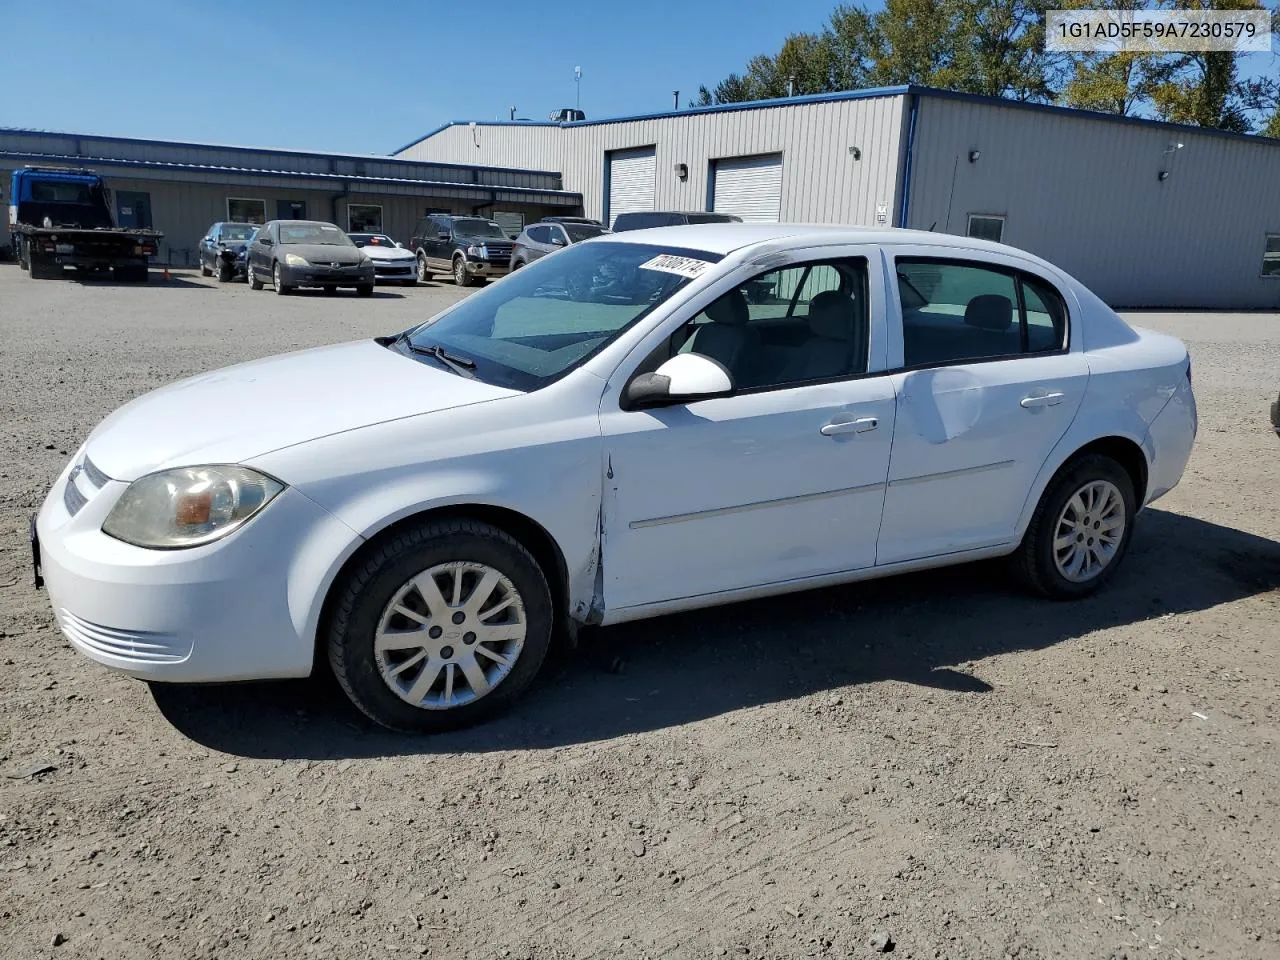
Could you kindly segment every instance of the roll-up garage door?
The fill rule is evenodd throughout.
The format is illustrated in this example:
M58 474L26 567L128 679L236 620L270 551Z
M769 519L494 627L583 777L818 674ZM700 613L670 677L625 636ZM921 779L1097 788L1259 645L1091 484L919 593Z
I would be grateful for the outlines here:
M653 210L656 180L656 148L649 147L635 150L612 151L609 156L609 216L611 223L620 213Z
M778 222L780 215L782 180L782 155L774 155L715 160L713 203L715 212L738 215L744 222Z

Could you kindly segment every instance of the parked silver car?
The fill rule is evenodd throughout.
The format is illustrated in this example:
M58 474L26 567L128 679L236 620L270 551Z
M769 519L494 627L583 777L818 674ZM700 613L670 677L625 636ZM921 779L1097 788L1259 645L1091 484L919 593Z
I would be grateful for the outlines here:
M547 219L527 226L517 238L513 247L510 267L513 271L548 254L577 242L610 233L607 228L597 222L583 219Z

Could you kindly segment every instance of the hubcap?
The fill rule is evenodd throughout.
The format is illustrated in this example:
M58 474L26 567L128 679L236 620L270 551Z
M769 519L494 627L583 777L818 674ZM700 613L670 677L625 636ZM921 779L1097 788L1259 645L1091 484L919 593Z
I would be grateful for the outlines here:
M455 278L460 282L465 279L466 271L463 262L460 260L455 262Z
M418 279L422 282L427 282L427 275L426 262L425 258L420 256L417 263Z
M1084 485L1066 502L1055 527L1053 549L1055 565L1062 576L1073 582L1086 582L1096 577L1111 563L1123 539L1127 519L1124 501L1117 487L1109 481L1097 480Z
M432 710L445 710L471 703L486 695L509 675L520 655L526 634L526 619L521 596L510 579L496 569L480 563L461 561L437 565L411 579L396 592L382 612L374 639L375 656L382 679L397 696L416 707Z

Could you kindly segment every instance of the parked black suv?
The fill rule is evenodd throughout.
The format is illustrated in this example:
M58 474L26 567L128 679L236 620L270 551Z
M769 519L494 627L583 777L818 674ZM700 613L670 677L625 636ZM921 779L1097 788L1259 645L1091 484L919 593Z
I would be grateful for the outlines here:
M619 214L614 220L612 229L615 233L630 230L691 224L742 222L741 218L731 214L691 211L687 212L673 211L638 211Z
M471 286L478 277L497 277L509 272L513 243L496 222L481 217L432 214L421 219L415 228L411 244L417 258L419 281L426 282L432 273L450 273L457 286Z

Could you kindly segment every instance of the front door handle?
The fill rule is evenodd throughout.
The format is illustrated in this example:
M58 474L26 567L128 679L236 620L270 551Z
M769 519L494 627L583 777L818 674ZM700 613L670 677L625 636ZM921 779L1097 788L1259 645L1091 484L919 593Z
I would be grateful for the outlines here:
M877 429L878 425L878 417L867 417L842 421L834 421L823 426L820 432L825 436L832 436L862 433Z
M1063 392L1054 392L1045 394L1028 396L1021 399L1020 404L1023 408L1030 409L1037 409L1060 404L1064 398Z

